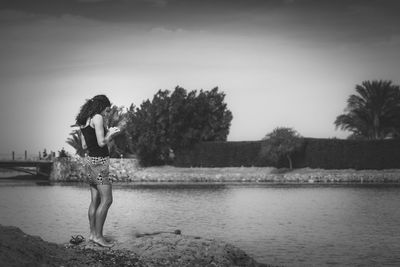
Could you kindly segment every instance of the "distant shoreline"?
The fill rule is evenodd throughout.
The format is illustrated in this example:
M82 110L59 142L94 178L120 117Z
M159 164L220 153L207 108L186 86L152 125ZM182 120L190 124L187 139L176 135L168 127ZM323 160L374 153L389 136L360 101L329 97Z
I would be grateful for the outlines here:
M387 184L400 185L400 169L370 170L355 170L351 169L341 170L309 169L311 168L293 169L294 170L283 169L278 169L271 167L239 167L217 168L181 168L169 166L162 166L158 167L153 167L124 170L112 169L110 173L114 183L120 185L128 184L139 185L154 185L173 184L182 185L186 184L191 185L205 185L210 184L214 185L225 184L235 185L256 184ZM6 179L19 180L34 180L41 181L48 178L22 174L12 177L0 177L0 180ZM57 177L50 180L51 183L83 182L84 178L72 175L63 179Z
M32 175L28 174L20 174L22 175L17 175L4 177L0 176L0 181L3 180L48 180L48 178L41 176Z
M152 167L140 169L134 172L127 172L128 176L124 177L124 173L116 172L115 181L122 181L147 183L151 182L156 183L168 183L172 182L179 183L200 183L223 184L400 184L400 169L376 170L355 170L351 169L341 170L331 170L304 168L291 170L287 169L279 169L272 167L238 167L216 168L180 168L169 166L163 166L159 167Z

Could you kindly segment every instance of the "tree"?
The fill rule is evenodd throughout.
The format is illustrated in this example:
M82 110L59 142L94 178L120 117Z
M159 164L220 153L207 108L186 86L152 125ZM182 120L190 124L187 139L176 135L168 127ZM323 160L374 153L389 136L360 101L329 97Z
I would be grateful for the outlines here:
M360 85L356 85L355 89L357 94L351 94L347 101L346 113L338 116L334 123L336 127L353 133L348 138L355 139L379 139L399 137L400 133L400 91L399 86L393 85L391 81L375 80L373 81L365 81Z
M188 93L184 88L177 86L172 93L168 90L160 90L154 95L153 99L144 101L135 111L130 113L131 118L128 124L128 131L132 139L133 147L143 165L159 165L169 163L171 160L170 155L178 149L187 148L200 141L222 141L226 140L232 118L232 114L227 108L227 104L224 102L225 94L218 91L217 87L209 91L202 91L198 92L195 90Z
M303 138L294 129L285 127L277 127L270 133L266 135L263 139L263 143L261 151L261 155L265 156L275 162L278 162L282 157L286 157L288 161L290 170L293 168L292 159L292 155L302 147L303 143Z
M59 158L69 158L69 156L67 152L66 152L64 148L62 148L59 152Z
M66 142L68 144L74 148L76 152L76 154L82 157L84 156L87 151L88 150L83 149L82 144L82 139L80 134L80 130L73 130L70 134L71 137L68 138Z

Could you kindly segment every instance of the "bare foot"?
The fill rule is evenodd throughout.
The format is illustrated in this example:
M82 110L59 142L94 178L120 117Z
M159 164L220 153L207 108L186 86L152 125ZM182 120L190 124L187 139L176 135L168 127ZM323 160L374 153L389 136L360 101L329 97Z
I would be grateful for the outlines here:
M93 238L92 241L93 242L103 247L107 247L109 248L115 245L114 244L114 243L107 242L104 238Z
M90 234L88 239L90 240L88 241L93 241L93 240L95 236L95 235L91 233L92 234Z

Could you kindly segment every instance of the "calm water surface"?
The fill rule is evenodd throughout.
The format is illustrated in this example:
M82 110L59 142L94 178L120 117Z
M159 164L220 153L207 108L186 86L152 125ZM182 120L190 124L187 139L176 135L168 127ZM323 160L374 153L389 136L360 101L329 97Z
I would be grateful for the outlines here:
M176 187L172 186L156 187L121 186L114 185L114 199L105 226L105 234L114 238L128 248L136 232L181 229L184 234L221 239L243 249L258 261L276 265L293 266L324 266L328 265L347 266L400 266L400 187L380 186L274 186L268 185L254 186L212 186ZM0 184L0 224L17 226L27 233L40 236L45 240L60 243L68 242L71 235L88 233L87 210L90 200L90 192L86 185L63 185L39 186L34 182L20 182L8 183L3 180Z

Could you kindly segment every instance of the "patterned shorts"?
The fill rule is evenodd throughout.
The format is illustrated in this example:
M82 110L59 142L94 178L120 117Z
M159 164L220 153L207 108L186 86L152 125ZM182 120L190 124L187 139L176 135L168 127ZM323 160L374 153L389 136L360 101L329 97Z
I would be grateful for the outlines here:
M109 167L110 161L109 157L92 157L88 156L86 159L86 168L88 176L87 181L90 185L98 185L111 184L111 182L109 178Z

